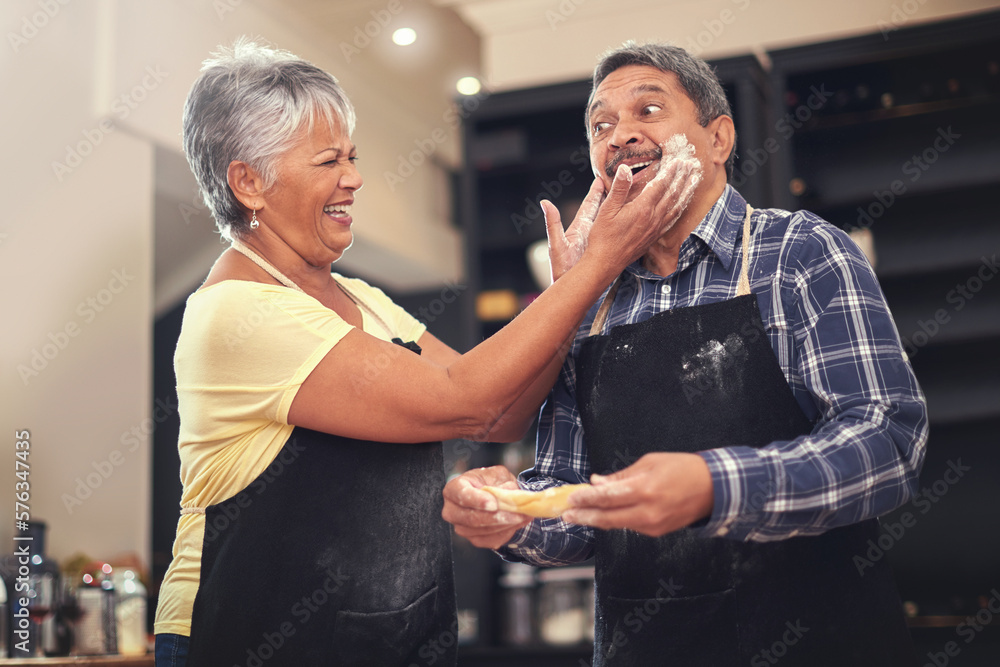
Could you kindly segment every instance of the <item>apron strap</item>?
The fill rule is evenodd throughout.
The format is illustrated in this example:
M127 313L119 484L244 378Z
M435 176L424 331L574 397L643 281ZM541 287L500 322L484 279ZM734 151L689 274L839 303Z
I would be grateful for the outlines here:
M742 296L750 294L750 288L748 276L749 258L750 225L753 207L747 204L743 230L742 246L743 250L743 260L740 270L737 287L737 296ZM622 280L621 274L611 286L600 306L591 327L589 335L594 336L602 332L615 297Z
M362 309L375 320L378 324L390 337L394 337L396 334L380 316L377 312L361 299L357 296L343 284L335 279L337 285L345 295L346 295L361 309Z
M750 286L748 277L749 263L749 249L751 217L753 210L752 206L747 204L743 230L742 246L743 252L743 260L741 265L737 288L737 296L744 296L750 294Z
M622 275L619 275L608 291L596 315L591 327L589 335L594 336L600 334L603 329L605 323L616 294L622 281Z
M244 244L237 238L233 238L231 242L231 247L245 256L274 278L285 287L304 293L304 291L295 283L281 272L269 262L259 255L248 246Z
M284 286L302 293L306 293L299 286L288 278L269 262L235 237L231 242L232 248L247 257ZM376 322L391 338L396 334L373 309L360 299L338 280L333 279L337 286L353 303L373 318Z

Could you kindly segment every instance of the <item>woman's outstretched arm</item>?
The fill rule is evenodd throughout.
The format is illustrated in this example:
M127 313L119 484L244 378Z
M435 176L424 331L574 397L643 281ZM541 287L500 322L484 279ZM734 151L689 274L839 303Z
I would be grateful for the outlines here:
M691 163L679 160L660 168L673 171L650 182L635 200L625 203L631 184L631 172L623 164L594 222L586 249L579 261L502 330L445 366L354 329L346 335L316 367L297 392L289 413L290 424L359 439L399 442L417 442L453 438L481 439L532 385L553 365L567 339L574 333L582 317L609 284L627 265L639 257L679 216L689 198ZM380 372L370 373L372 359L377 359Z

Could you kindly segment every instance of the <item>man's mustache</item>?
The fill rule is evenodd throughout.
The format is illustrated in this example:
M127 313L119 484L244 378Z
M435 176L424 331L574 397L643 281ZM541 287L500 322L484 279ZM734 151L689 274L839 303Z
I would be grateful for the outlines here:
M610 160L606 163L605 172L609 178L614 179L618 167L623 161L635 158L639 158L643 160L651 160L656 161L662 159L662 149L658 146L652 151L641 151L633 149L627 149L618 153Z

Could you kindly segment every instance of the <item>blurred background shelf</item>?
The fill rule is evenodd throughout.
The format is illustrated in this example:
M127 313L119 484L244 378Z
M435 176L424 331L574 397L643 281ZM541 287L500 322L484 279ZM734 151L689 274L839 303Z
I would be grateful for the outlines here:
M920 489L913 501L882 519L885 527L909 511L917 522L895 541L889 554L903 598L916 604L921 614L944 615L977 610L1000 580L1000 505L994 498L1000 421L1000 285L994 256L1000 255L1000 224L995 200L1000 176L1000 138L996 122L1000 104L1000 14L994 13L972 19L956 20L834 42L771 52L772 115L782 119L810 90L821 89L827 97L773 162L774 204L787 209L808 208L846 230L864 227L873 235L877 261L875 268L916 375L928 399L930 433ZM959 462L970 469L957 480L949 465Z

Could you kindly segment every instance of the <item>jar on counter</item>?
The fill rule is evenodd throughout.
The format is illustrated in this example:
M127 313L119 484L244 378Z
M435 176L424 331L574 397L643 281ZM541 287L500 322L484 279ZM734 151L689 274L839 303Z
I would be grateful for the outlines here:
M146 617L147 613L147 600L146 590L135 570L128 568L115 568L113 575L114 588L116 596L117 646L119 655L144 655L147 651Z
M498 579L502 592L503 615L502 622L502 636L505 644L516 646L531 645L535 640L535 590L536 586L535 569L530 565L519 563L504 563L504 574Z
M585 640L591 643L595 641L596 613L596 595L594 575L594 566L585 568L586 574L581 579L581 583L583 594L583 603L585 615Z
M7 594L7 588L2 575L0 575L0 659L7 657L9 656L8 645L9 617Z
M593 586L593 568L583 567L565 567L543 570L537 575L540 583L539 596L539 628L542 641L551 645L570 645L582 643L592 637L592 631L586 626L591 622L592 614L585 606L585 586Z
M97 573L84 573L81 584L75 593L81 616L77 626L75 652L80 655L105 655L118 654L116 598L111 566L105 562Z

